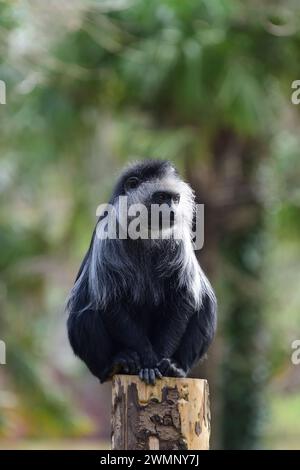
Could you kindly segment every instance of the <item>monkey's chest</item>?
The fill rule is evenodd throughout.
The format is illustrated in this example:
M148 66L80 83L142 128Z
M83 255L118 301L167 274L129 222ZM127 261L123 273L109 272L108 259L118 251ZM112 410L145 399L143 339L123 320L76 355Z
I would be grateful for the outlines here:
M157 326L161 321L162 316L163 318L163 310L164 310L162 305L152 306L154 305L145 304L131 311L131 314L135 322L140 328L143 331L150 335L152 331L157 330Z

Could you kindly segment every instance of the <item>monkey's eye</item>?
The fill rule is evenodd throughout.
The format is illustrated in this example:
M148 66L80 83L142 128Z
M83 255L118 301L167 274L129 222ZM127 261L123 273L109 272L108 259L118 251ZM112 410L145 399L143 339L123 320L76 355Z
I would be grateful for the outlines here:
M131 190L137 188L137 187L139 183L139 178L135 177L129 177L125 183L125 189L127 190Z

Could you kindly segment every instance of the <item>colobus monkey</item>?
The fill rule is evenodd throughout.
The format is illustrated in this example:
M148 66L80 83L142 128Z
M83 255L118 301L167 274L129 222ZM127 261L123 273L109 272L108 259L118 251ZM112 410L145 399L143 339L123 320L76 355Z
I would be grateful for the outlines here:
M209 282L197 262L192 243L192 230L195 206L193 193L189 185L182 180L172 164L166 161L147 160L133 164L124 170L116 184L110 202L115 211L105 211L99 218L88 250L81 265L76 281L67 303L69 340L74 351L86 364L92 373L103 382L109 379L114 373L137 374L147 383L154 384L156 379L163 376L184 377L195 363L205 354L213 338L216 327L216 298ZM150 216L140 218L148 234L153 231L158 237L129 237L123 236L133 219L131 209L135 204L142 205L150 212L151 206L171 208L170 224L167 228L161 221L153 228ZM117 237L104 236L113 215L116 215ZM126 197L127 207L120 212L121 196ZM176 228L181 225L181 237L174 236ZM140 232L145 236L145 230Z

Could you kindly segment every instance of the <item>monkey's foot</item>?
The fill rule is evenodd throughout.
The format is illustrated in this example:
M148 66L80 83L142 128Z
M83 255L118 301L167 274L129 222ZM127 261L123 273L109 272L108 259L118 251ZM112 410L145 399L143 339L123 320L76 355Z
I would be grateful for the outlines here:
M179 366L176 362L168 358L163 358L157 365L160 371L163 376L174 377L186 377L186 372L181 368Z
M156 380L157 378L160 379L162 378L162 375L159 369L155 367L156 368L144 368L140 369L139 374L140 379L146 383L148 384L155 385Z
M140 360L138 354L134 351L130 350L126 350L119 353L115 356L112 362L111 371L111 375L118 373L120 373L136 375L140 369Z

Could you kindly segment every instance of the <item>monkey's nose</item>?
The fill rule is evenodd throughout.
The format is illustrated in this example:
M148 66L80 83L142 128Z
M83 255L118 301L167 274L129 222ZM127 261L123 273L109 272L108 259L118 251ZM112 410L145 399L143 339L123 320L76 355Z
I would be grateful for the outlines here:
M154 193L153 193L151 202L154 204L159 204L159 205L163 204L167 204L171 207L172 203L178 204L180 200L180 194L178 193L173 192L169 191L158 191Z

